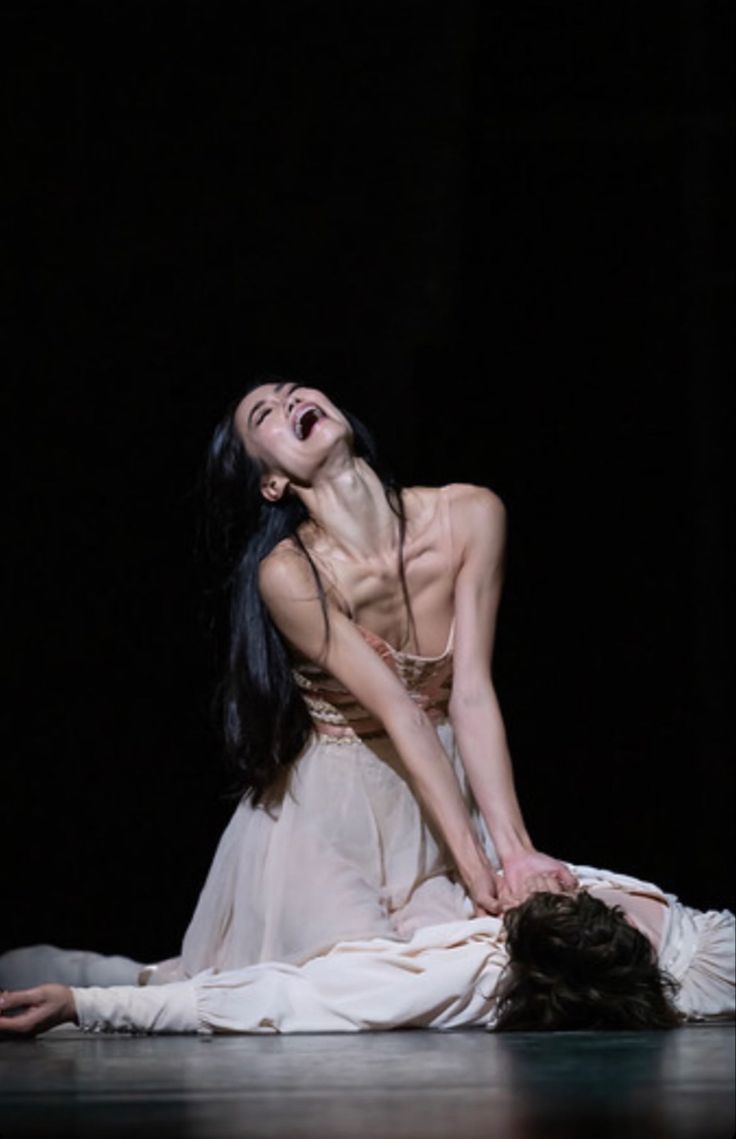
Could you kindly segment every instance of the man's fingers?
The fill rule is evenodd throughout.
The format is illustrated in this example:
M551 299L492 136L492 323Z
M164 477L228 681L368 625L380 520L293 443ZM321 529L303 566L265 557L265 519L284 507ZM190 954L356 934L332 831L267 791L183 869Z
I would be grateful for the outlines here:
M0 1031L16 1034L22 1034L33 1031L42 1018L42 1012L36 1007L42 999L39 988L30 990L14 991L0 993ZM26 1010L18 1012L14 1010Z
M0 1016L0 1034L23 1034L32 1030L33 1023L30 1017L31 1013L25 1013L18 1016L10 1017Z
M5 991L0 992L0 1015L9 1009L13 1009L36 1004L39 1000L40 994L38 988L29 990Z
M4 1032L10 1034L22 1034L33 1033L40 1022L42 1018L42 1013L37 1009L31 1008L26 1011L12 1016L0 1016L0 1033Z

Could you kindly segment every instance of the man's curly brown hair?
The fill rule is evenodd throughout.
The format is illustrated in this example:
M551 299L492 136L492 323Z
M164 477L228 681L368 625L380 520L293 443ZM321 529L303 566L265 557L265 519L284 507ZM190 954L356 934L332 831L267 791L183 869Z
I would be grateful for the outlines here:
M659 969L652 944L640 931L629 924L621 907L612 907L582 891L573 895L541 892L531 895L525 902L506 913L504 920L509 958L499 989L496 1027L497 1031L528 1030L622 1029L662 1029L676 1027L683 1020L671 1002L677 984Z

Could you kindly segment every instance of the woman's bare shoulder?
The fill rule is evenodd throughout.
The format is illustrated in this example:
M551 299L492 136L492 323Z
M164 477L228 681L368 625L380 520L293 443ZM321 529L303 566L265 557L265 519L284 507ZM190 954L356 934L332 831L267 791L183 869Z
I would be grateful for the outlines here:
M300 544L292 537L287 537L280 542L264 557L259 566L258 583L260 595L269 607L279 606L286 599L305 601L319 600L322 590L327 604L342 612L350 612L335 581L335 577L328 562L317 556L315 550ZM319 574L319 586L315 573Z
M420 531L437 516L440 500L445 499L452 530L461 547L468 547L480 541L486 544L490 542L493 547L503 547L505 541L506 515L504 504L498 494L486 487L467 483L454 483L436 487L412 487L407 489L406 507L410 528Z
M503 526L506 513L504 503L497 493L486 487L474 484L462 483L452 483L440 489L447 496L453 519L474 526Z
M285 588L313 583L313 576L306 557L295 541L291 537L287 537L277 544L260 562L258 578L260 592L266 599L270 595L282 593Z
M489 488L469 483L452 483L439 486L413 486L404 488L403 495L410 501L426 509L433 509L442 497L446 497L452 506L462 509L466 507L470 508L503 510L503 503L499 496Z

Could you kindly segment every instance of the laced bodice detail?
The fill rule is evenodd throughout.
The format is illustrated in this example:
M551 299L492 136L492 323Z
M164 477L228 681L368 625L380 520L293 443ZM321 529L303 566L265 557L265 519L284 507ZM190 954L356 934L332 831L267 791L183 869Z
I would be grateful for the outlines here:
M316 731L327 740L348 742L385 735L385 727L337 680L313 662L303 662L294 668L293 675L306 703ZM377 634L356 623L357 630L402 683L410 696L435 724L447 718L452 678L454 621L444 653L436 657L424 657L396 650Z

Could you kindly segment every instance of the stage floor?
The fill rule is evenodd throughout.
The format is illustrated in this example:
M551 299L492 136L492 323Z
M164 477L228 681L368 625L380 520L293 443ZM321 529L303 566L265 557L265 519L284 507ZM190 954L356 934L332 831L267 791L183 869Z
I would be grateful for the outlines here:
M122 1136L188 1139L489 1139L731 1139L734 1133L734 1025L692 1026L668 1033L582 1033L494 1035L478 1030L447 1033L416 1031L353 1035L164 1037L95 1036L60 1028L36 1040L0 1042L0 1138Z

